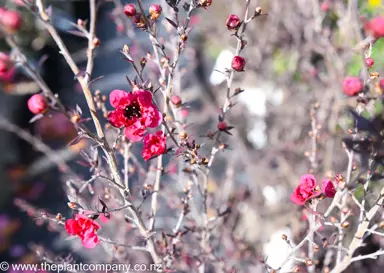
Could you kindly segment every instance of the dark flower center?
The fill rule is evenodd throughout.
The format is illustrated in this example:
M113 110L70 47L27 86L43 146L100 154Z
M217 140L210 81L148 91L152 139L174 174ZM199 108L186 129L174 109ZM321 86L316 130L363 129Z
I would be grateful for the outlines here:
M135 118L140 118L141 116L140 107L137 103L133 103L127 106L126 107L124 111L124 116L129 119L131 120L132 118L137 117Z

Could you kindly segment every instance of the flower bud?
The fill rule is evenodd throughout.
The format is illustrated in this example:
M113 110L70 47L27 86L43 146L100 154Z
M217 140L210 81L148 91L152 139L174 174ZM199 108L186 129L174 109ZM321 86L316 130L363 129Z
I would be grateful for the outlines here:
M229 30L234 31L238 30L241 24L239 17L233 14L229 16L226 22L226 25Z
M244 58L240 56L235 56L232 61L232 69L234 69L234 70L239 72L244 71L244 69L245 63L246 63Z
M323 12L327 12L328 11L330 6L329 7L329 2L330 1L326 0L323 2L322 3L320 7Z
M149 9L149 13L152 20L157 20L160 16L162 12L162 9L160 5L156 4L152 4Z
M182 102L181 98L178 96L175 95L171 97L171 101L173 105L174 104L176 107L180 107Z
M343 91L346 95L351 96L355 96L359 94L361 92L363 88L363 84L359 77L354 77L348 76L350 77L346 77L343 82Z
M146 26L146 22L144 16L141 14L136 14L133 18L134 23L136 23L139 28L144 28Z
M256 7L255 11L255 15L257 16L261 14L262 12L262 8L260 7Z
M46 112L48 109L48 105L46 100L44 96L40 94L35 94L28 100L27 104L30 111L34 114L40 114Z
M211 6L212 2L212 0L199 0L199 2L200 6L205 8Z
M187 132L183 131L184 132L180 132L179 135L180 139L187 139L188 137L188 136Z
M348 228L350 224L348 223L350 222L346 221L342 223L341 226L343 228Z
M124 12L127 17L131 17L135 16L137 12L136 13L136 8L134 4L126 4L124 7Z
M1 24L10 32L14 32L20 28L22 21L22 19L20 13L16 11L10 10L4 10L0 11L0 24Z
M224 131L228 129L228 126L226 122L222 121L223 122L219 122L217 126L217 127L220 131Z
M12 80L14 76L15 73L15 69L11 60L10 57L6 54L2 52L0 52L0 81L4 82L8 82Z
M384 37L384 16L378 16L368 22L365 26L365 28L369 34L370 33L375 39L378 39L382 37Z
M368 58L365 59L365 63L368 68L371 68L374 64L374 60L373 59L368 57Z
M80 115L78 114L73 114L71 117L71 122L74 123L78 123L81 119Z

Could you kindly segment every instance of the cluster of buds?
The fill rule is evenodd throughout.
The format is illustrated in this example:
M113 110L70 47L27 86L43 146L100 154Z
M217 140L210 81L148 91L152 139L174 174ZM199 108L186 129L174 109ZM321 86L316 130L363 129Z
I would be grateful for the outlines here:
M4 8L0 7L0 25L6 30L11 33L12 33L18 30L20 27L22 23L22 19L20 13L19 13L16 11L12 10L8 10Z
M160 16L162 12L162 7L160 5L156 4L152 4L149 9L149 14L151 19L153 20L157 20Z
M10 82L13 78L15 74L15 68L13 64L13 63L8 55L2 52L0 52L0 81L3 82Z
M97 109L101 110L103 112L103 116L106 118L108 115L108 113L105 104L106 103L108 99L106 95L102 95L100 90L96 90L94 96L94 101L96 104Z
M235 31L237 31L241 25L241 21L238 16L237 16L233 14L229 16L226 22L226 27L227 25L228 30Z
M29 98L28 102L27 103L29 111L36 115L39 114L43 114L47 112L49 108L48 105L46 98L41 94L34 94L33 96Z
M240 56L235 56L232 61L232 63L231 65L233 70L240 72L244 71L244 69L246 62L244 58Z

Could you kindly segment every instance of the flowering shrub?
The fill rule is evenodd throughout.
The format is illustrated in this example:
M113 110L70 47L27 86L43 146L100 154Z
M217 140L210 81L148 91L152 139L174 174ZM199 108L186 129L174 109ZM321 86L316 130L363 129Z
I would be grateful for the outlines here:
M126 87L116 87L114 81L93 74L94 59L99 49L114 48L97 35L97 20L102 1L89 0L89 17L70 22L71 29L65 31L87 41L86 64L80 69L75 54L68 49L63 34L56 29L54 12L41 0L12 3L0 9L0 30L7 47L0 55L0 80L5 89L17 90L16 84L27 84L28 101L22 106L31 112L35 136L0 117L0 127L30 143L61 171L56 185L63 185L67 198L68 209L60 212L53 208L38 209L25 200L15 199L15 205L34 219L37 225L47 224L49 231L56 232L65 238L77 236L66 242L80 258L99 263L105 262L158 264L158 272L270 272L355 272L364 268L365 272L380 272L384 245L380 239L384 225L383 149L384 137L383 102L384 82L381 75L383 18L377 15L381 8L372 1L307 1L265 1L266 8L257 7L253 1L169 0L154 3L109 1L113 8L108 17L115 25L125 44L119 45L122 61L129 67ZM79 89L85 98L77 105L65 101L39 72L44 59L32 61L21 40L24 17L13 7L33 15L45 34L33 39L35 47L48 34L55 49L71 70L74 82L72 89ZM30 248L39 259L53 263L73 262L73 258L58 257L57 250L34 245ZM206 75L207 57L218 56L210 78ZM224 2L234 8L234 14L215 14L225 7ZM23 176L23 168L16 168L10 173L15 181ZM28 177L41 166L40 160L24 173ZM200 25L221 37L215 40L210 32L197 34ZM46 142L65 141L66 147L56 150L57 145ZM104 80L114 86L108 89L98 82ZM39 87L37 91L29 91L29 82ZM319 184L315 177L323 177Z

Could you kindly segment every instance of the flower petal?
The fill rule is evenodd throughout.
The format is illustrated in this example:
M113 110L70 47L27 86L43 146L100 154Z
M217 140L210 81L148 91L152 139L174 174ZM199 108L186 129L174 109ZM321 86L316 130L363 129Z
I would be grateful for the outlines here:
M120 128L126 125L126 119L124 115L124 110L120 109L116 109L118 110L111 111L108 115L108 120L111 125L115 127Z
M143 90L139 90L134 92L136 95L137 93L138 100L141 106L145 107L150 106L153 104L152 97L153 97L151 93L149 91Z
M137 142L141 141L145 132L145 130L144 129L140 129L133 127L135 126L129 126L131 127L126 127L124 132L126 137L133 142Z
M84 237L84 239L82 239L82 243L84 247L89 248L93 248L97 245L98 241L98 239L97 235L93 233L93 234L89 235L91 236Z
M123 106L130 103L130 98L129 93L123 90L114 90L110 93L109 100L110 98L110 103L114 108L118 108L119 106Z
M77 228L77 224L75 220L73 219L70 219L66 220L65 224L65 228L69 234L74 235L76 235L78 230Z

